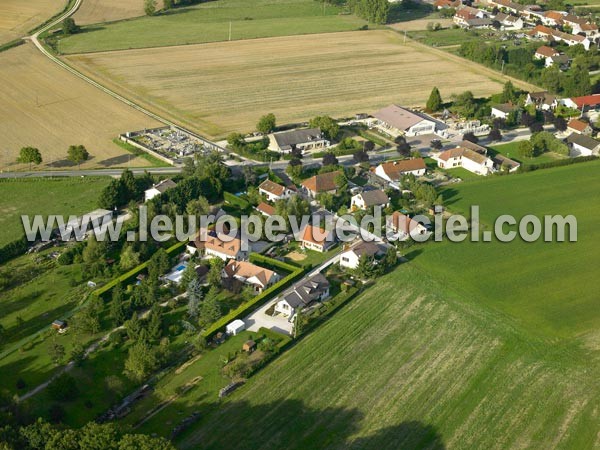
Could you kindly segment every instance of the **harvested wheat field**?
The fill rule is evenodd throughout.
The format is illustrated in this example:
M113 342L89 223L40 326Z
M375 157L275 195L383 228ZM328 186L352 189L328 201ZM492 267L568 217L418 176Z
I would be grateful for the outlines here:
M144 10L144 4L143 0L83 0L82 4L73 17L78 25L85 25L131 18L145 15ZM157 1L157 9L162 7L162 1Z
M66 3L66 0L0 0L0 44L7 42L25 35L28 31L34 28L62 10Z
M59 67L44 57L31 43L0 53L0 134L4 151L0 163L0 169L9 166L13 169L23 167L14 163L22 146L33 146L38 147L44 160L40 168L62 168L70 166L66 160L68 146L74 144L85 144L92 158L81 167L148 166L148 161L135 157L112 142L121 132L159 125L155 121L107 95Z
M261 114L274 112L279 123L302 121L319 114L342 117L361 112L371 112L394 101L403 105L424 105L433 86L438 86L444 97L470 89L477 97L502 91L502 75L446 53L411 42L403 44L403 37L392 31L363 31L273 38L186 46L74 55L66 57L69 62L101 82L131 98L197 131L216 137L221 137L232 131L252 131Z

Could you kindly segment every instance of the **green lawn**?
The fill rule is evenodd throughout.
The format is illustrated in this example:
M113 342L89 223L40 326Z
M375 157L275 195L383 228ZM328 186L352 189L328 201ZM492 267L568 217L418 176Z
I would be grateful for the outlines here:
M456 177L460 178L464 181L474 180L477 179L481 178L481 176L469 171L468 170L461 167L457 167L457 168L450 169L446 169L447 172L454 177Z
M49 214L68 215L74 214L79 215L89 212L97 208L97 201L101 191L110 181L110 177L101 177L81 178L71 177L73 178L41 179L12 179L0 180L0 228L2 232L0 236L0 247L18 238L24 233L20 215L26 214L30 215L41 214L45 216Z
M509 244L496 242L488 243L437 243L424 246L414 263L481 304L491 307L509 315L526 330L547 336L569 338L589 334L591 340L600 326L600 307L597 294L600 290L593 268L598 266L600 251L600 232L597 224L600 219L600 210L593 206L600 203L600 163L593 162L505 177L499 177L450 186L443 192L447 206L453 212L469 215L470 205L480 205L482 225L491 231L495 218L503 214L511 214L518 220L527 213L540 217L547 214L575 215L578 222L578 243L529 243L519 240Z
M567 157L555 153L549 152L545 153L533 158L525 158L520 156L518 149L519 142L510 142L512 143L489 146L489 148L510 158L526 166L531 165L555 161L559 159L563 159Z
M83 27L83 32L60 40L58 49L63 53L78 53L121 49L153 47L224 41L229 40L230 23L232 40L356 30L364 25L365 21L352 15L340 15L342 9L328 4L323 10L323 3L312 0L215 0L187 8L179 8L163 15L152 17L145 17L110 23Z

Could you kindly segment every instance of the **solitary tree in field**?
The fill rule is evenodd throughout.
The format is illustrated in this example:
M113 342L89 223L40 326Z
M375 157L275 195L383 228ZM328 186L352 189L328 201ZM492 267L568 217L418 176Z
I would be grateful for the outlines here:
M30 171L32 163L39 165L42 161L42 157L40 152L37 148L31 147L23 147L20 151L19 157L17 158L17 162L22 163L29 163Z
M259 121L257 125L257 129L260 133L265 134L271 133L275 129L276 125L276 118L273 113L269 113L269 114L262 116Z
M70 35L78 33L80 29L76 24L73 18L69 17L65 19L64 19L62 23L62 33L67 36Z
M441 95L437 87L434 87L426 104L426 106L427 110L433 112L438 111L441 109L442 105L442 100Z
M144 3L144 10L146 15L149 16L153 16L156 12L156 0L145 0Z
M89 157L89 154L86 148L82 145L71 145L68 150L68 160L69 160L75 163L80 167L81 162L87 161Z

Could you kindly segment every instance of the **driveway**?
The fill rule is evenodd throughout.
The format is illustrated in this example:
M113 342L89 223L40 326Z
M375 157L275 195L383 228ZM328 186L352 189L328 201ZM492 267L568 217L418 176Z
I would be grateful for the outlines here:
M243 319L247 330L257 332L262 327L278 332L289 335L292 335L293 323L288 321L287 319L280 315L274 316L270 316L264 313L266 310L277 302L280 296L278 296L245 318Z

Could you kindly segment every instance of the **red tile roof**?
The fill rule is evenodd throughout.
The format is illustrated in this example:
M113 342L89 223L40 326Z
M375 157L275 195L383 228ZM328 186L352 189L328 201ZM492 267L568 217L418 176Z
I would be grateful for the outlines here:
M548 46L540 46L536 51L536 53L545 57L549 57L557 55L561 54L560 53L554 49Z
M310 242L314 244L325 246L327 242L327 238L331 233L323 229L311 225L307 225L304 230L301 241L305 241Z
M337 186L335 182L336 177L342 173L339 171L330 172L316 175L306 180L302 184L302 186L311 191L316 193L332 191L337 189Z
M261 202L256 208L259 212L263 213L266 215L271 216L275 214L276 210L273 206L265 202Z
M585 106L591 106L600 105L600 94L593 94L593 95L571 98L572 101L580 108L584 107Z
M416 158L412 159L389 162L381 164L381 166L384 172L390 179L395 180L399 180L404 173L420 170L426 169L426 165L423 158Z
M573 119L568 123L568 127L575 130L579 132L584 132L589 125L589 124L583 121L577 119Z
M268 179L259 185L259 189L261 189L270 193L274 195L280 196L284 194L285 187Z

